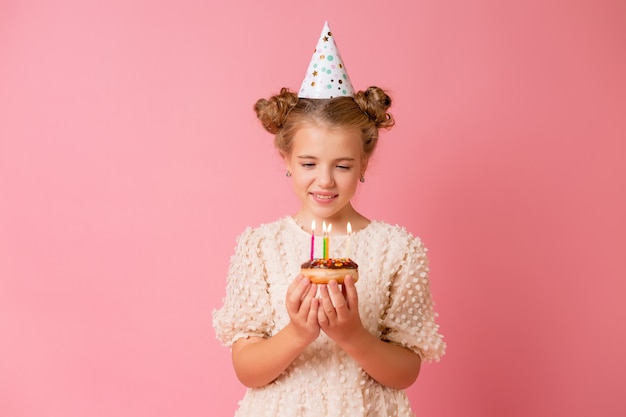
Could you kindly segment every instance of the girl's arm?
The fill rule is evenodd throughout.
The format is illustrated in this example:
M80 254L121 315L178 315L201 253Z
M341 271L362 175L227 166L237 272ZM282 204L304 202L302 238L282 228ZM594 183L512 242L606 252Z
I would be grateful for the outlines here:
M406 388L414 382L419 374L421 363L420 356L408 349L379 339L367 331L362 325L358 310L358 300L356 288L352 277L346 276L342 290L335 281L331 281L327 286L320 286L321 304L318 310L318 320L322 329L372 377L380 383L391 388L402 389Z
M391 388L402 389L406 388L413 384L419 375L421 364L421 358L414 352L404 347L380 340L363 328L363 331L344 343L342 347L371 377L380 383Z
M290 318L290 323L280 331L269 338L251 337L244 339L240 339L233 344L232 357L234 368L238 378L244 385L251 388L263 386L275 380L293 361L306 347L318 337L320 329L317 319L318 313L319 300L315 298L317 287L300 274L289 287L287 291L286 305Z

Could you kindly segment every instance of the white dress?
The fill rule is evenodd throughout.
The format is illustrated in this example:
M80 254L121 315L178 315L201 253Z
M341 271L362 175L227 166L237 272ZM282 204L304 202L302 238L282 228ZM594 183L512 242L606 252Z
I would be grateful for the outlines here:
M373 220L367 227L351 235L349 256L359 265L359 279L356 285L359 297L359 311L363 325L373 334L384 340L406 347L420 355L423 361L439 360L445 349L435 318L429 286L427 252L421 241L402 228ZM372 378L322 331L317 339L305 349L277 379L263 387L248 389L236 412L235 417L367 417L414 416L404 391L383 386ZM290 217L284 217L272 223L246 229L238 238L236 250L230 262L224 306L213 312L213 324L218 340L230 347L236 340L250 336L271 337L290 321L285 306L286 287L300 273L300 265L310 257L311 236ZM345 257L347 235L330 237L330 257ZM316 257L322 257L321 239L316 239Z

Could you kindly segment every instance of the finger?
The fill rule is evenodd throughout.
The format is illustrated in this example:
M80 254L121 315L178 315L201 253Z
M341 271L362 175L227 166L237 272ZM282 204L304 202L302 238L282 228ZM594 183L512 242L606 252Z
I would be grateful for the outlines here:
M330 294L329 295L328 285L322 285L320 287L321 303L321 307L329 320L336 314L335 307L333 304Z
M329 325L329 320L324 310L323 306L319 305L317 313L317 320L320 327L325 328ZM318 302L320 301L319 299Z
M314 296L311 295L313 285L312 284L304 294L300 300L300 303L296 314L306 320L307 315L311 308L312 303Z
M314 298L317 292L317 284L315 284L309 281L309 279L305 277L304 280L305 282L308 281L308 283L306 283L304 292L302 296L302 299L307 298Z
M344 284L343 289L345 298L347 302L348 308L355 309L358 305L358 293L355 284L354 279L351 275L347 275L344 279Z
M319 305L319 299L315 298L312 298L311 303L310 309L309 310L307 319L307 323L318 323Z
M298 311L302 302L304 296L310 289L312 285L308 279L302 275L298 275L294 280L289 286L287 292L286 298L286 302L287 308L291 311Z
M308 288L302 297L301 302L301 310L306 308L307 313L310 308L311 308L312 302L312 301L316 299L317 289L317 284L315 284L311 283L308 287Z
M300 293L300 297L304 292L305 288L310 284L310 280L307 279L304 275L300 274L295 277L295 278L289 285L287 291L287 293Z
M337 314L340 314L348 309L346 301L341 289L340 290L339 285L335 280L331 280L328 285L328 290L332 304L337 312Z

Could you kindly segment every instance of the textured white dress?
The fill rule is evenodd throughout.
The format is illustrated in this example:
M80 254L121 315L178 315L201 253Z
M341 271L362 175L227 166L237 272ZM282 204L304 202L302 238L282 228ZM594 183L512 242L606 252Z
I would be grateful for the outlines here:
M363 325L373 334L384 340L409 348L420 355L423 361L439 360L445 349L435 318L429 286L427 252L421 241L402 228L373 220L367 227L350 236L350 256L359 266L359 279L356 285L359 297L359 311ZM414 416L404 391L383 386L370 377L322 331L317 339L305 349L276 380L260 388L248 389L236 412L235 417L392 417ZM272 223L246 229L237 240L236 250L230 262L226 293L223 306L213 312L213 323L218 339L229 347L238 339L252 336L271 337L290 321L284 305L287 287L300 271L300 265L310 257L311 236L289 216ZM331 236L329 257L345 257L347 236ZM316 257L322 256L321 239L316 239Z

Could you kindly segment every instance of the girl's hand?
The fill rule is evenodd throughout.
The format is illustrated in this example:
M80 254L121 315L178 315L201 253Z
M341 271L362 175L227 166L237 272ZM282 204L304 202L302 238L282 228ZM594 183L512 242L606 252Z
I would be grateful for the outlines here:
M286 297L286 306L288 314L290 318L290 324L294 329L296 335L301 338L302 342L307 345L312 342L319 336L320 330L320 326L318 322L319 301L316 297L317 285L311 283L309 279L300 274L296 278L288 287Z
M361 321L358 309L358 296L353 277L349 275L345 277L341 290L337 281L332 280L326 285L320 285L321 304L318 310L317 319L322 330L340 346L349 341L356 335L365 331Z

